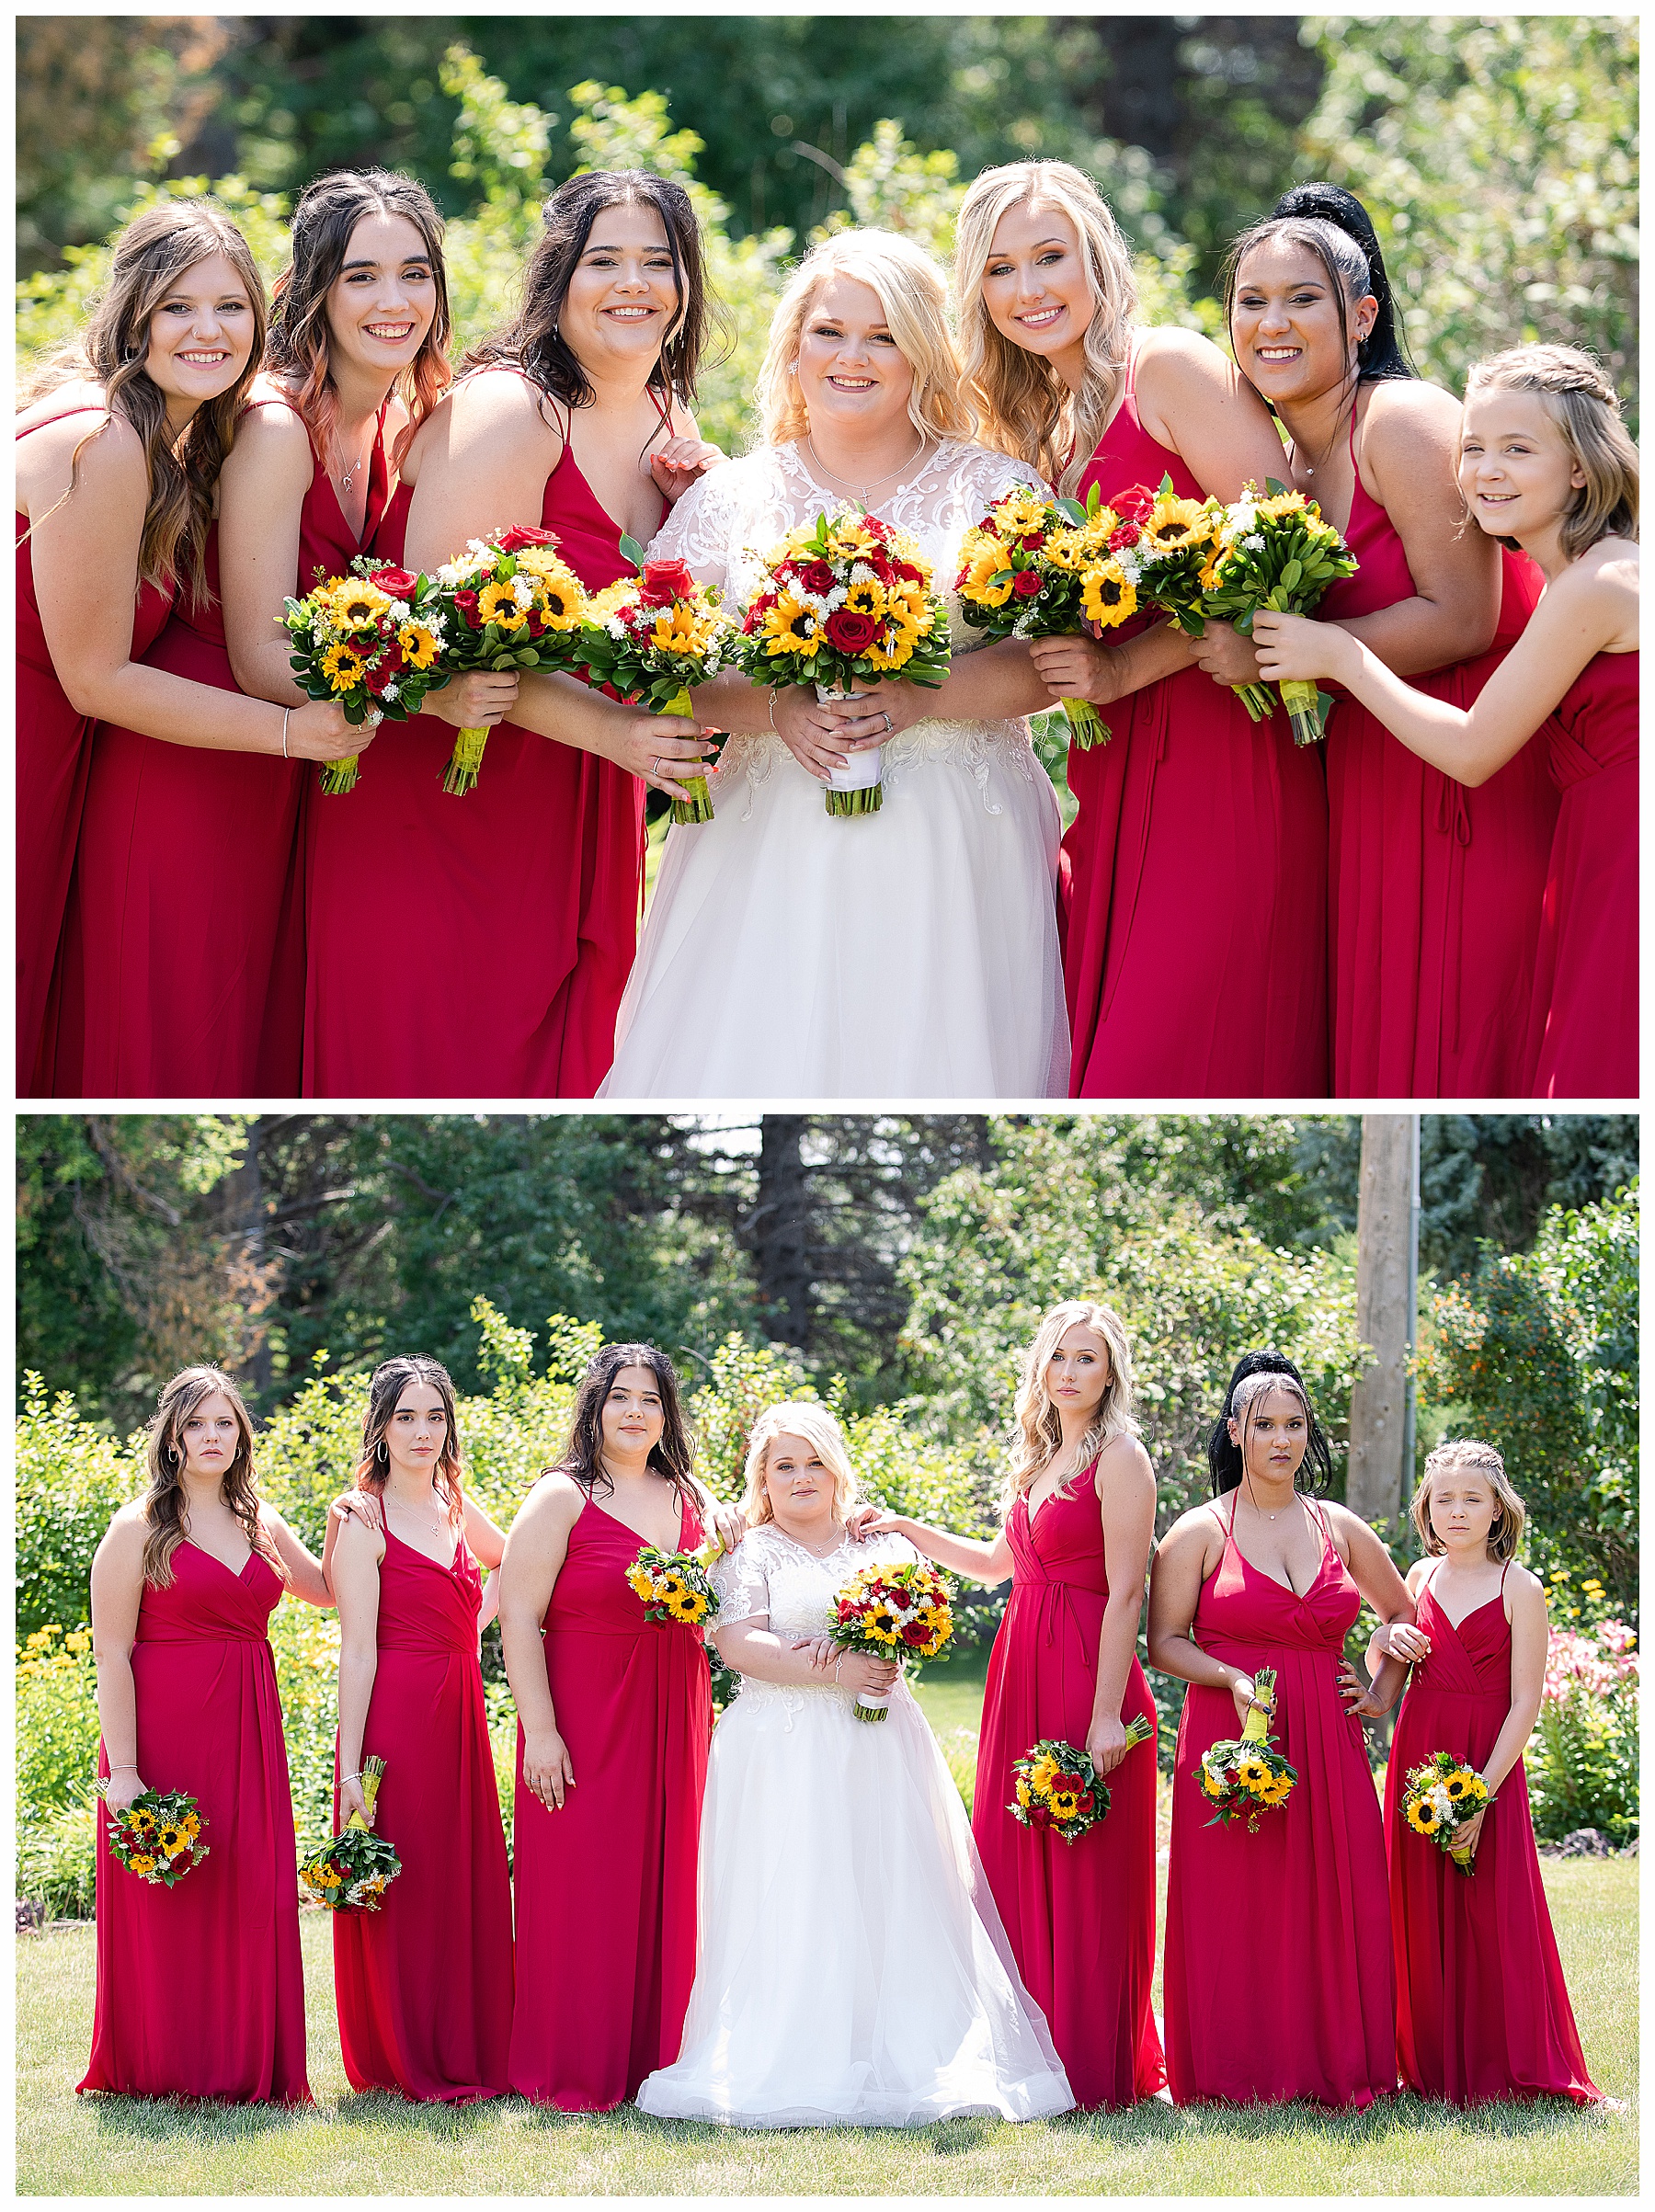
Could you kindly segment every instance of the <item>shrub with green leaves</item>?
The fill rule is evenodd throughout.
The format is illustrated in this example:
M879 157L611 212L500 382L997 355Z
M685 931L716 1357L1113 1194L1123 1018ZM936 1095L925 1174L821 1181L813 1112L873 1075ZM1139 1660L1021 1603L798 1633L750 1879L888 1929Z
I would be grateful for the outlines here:
M1555 1840L1583 1827L1596 1828L1619 1846L1638 1832L1638 1659L1634 1631L1625 1623L1602 1614L1603 1587L1591 1579L1580 1593L1588 1611L1599 1615L1586 1632L1555 1625L1551 1630L1540 1713L1525 1758L1535 1833ZM1572 1620L1581 1609L1570 1603L1569 1571L1556 1569L1548 1591L1553 1608Z

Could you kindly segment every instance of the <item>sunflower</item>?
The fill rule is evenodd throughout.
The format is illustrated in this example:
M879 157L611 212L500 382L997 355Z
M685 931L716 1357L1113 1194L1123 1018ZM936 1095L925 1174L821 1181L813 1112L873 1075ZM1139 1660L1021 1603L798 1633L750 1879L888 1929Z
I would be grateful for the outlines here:
M879 550L878 539L863 526L841 521L830 530L828 537L828 559L867 559Z
M1000 607L1010 598L1012 590L1012 578L1004 547L992 544L972 561L960 587L963 595L977 604L988 607Z
M1158 501L1144 531L1152 553L1160 553L1178 552L1205 543L1210 529L1210 519L1203 504L1190 499L1174 497Z
M1028 1781L1023 1776L1018 1776L1016 1782L1016 1793L1019 1805L1026 1808L1033 1801L1033 1795Z
M492 622L509 633L525 625L528 610L519 605L514 585L510 580L485 585L479 595L478 614L482 624Z
M322 673L336 693L342 694L350 690L360 679L361 665L343 644L336 644L325 649L321 659Z
M530 549L518 558L519 570L527 569L541 587L541 611L548 626L554 630L568 630L576 626L589 612L585 588L565 564L542 549ZM629 596L635 597L636 586L629 583L627 587ZM531 553L539 556L531 561L528 555Z
M1421 1835L1429 1835L1434 1832L1439 1824L1434 1809L1426 1801L1421 1800L1407 1807L1407 1818L1415 1830Z
M177 1857L186 1847L186 1840L177 1825L169 1823L160 1829L157 1840L160 1850L169 1859Z
M1136 610L1137 595L1135 587L1126 581L1117 564L1112 562L1086 577L1081 593L1081 610L1086 619L1104 628L1117 626L1128 619Z
M822 641L822 626L815 611L791 592L784 592L762 619L760 632L766 641L765 650L769 656L813 655Z
M880 620L886 610L886 594L876 580L854 583L848 591L844 604L847 611Z
M704 649L703 626L698 621L693 609L681 605L660 610L646 641L653 649L678 656L693 656Z
M1469 1769L1459 1769L1448 1777L1444 1786L1449 1799L1456 1803L1483 1793L1479 1778Z
M155 1817L148 1807L133 1807L128 1809L124 1817L128 1827L141 1834L145 1834L153 1830L155 1826Z
M1051 533L1043 550L1043 558L1051 566L1067 573L1078 573L1088 565L1093 548L1089 532L1080 529L1058 529Z
M1017 494L1010 496L992 510L997 524L1007 538L1017 538L1040 533L1048 517L1045 503L1028 494Z
M434 665L439 650L437 639L432 632L423 624L408 623L400 628L397 634L398 644L405 662L411 668L423 670Z
M359 632L375 627L393 603L386 594L366 581L346 580L335 587L331 610L336 621L353 631Z
M596 625L602 626L614 615L623 610L636 600L639 589L635 580L622 578L604 588L588 600L588 617Z
M1305 511L1307 504L1305 495L1298 490L1289 490L1271 496L1257 502L1257 512L1260 517L1278 517Z
M146 1853L136 1853L131 1855L128 1863L130 1870L140 1876L146 1876L154 1870L156 1862L154 1856Z

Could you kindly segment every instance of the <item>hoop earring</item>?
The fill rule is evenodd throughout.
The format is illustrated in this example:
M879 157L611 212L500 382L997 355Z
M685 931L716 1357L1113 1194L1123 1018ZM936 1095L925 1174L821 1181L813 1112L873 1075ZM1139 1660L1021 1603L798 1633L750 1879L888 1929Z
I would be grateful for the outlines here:
M382 1437L376 1444L374 1455L376 1462L382 1465L388 1465L388 1449Z

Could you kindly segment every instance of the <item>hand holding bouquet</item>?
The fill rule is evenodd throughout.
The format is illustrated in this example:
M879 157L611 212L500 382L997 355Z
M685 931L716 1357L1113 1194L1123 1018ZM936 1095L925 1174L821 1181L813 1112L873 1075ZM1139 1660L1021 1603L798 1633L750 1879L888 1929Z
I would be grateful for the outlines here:
M643 1547L624 1574L628 1584L645 1604L646 1618L663 1623L676 1622L694 1627L704 1626L719 1610L719 1600L709 1580L707 1568L721 1548L716 1536L698 1552L670 1552L653 1545Z
M437 586L431 580L358 556L349 576L323 580L303 599L286 599L281 621L291 642L291 666L308 697L337 702L350 724L359 725L384 715L400 721L417 713L427 692L444 679L437 662L446 631ZM331 796L348 792L358 781L360 757L354 754L321 767L321 788Z
M934 1659L952 1636L952 1585L939 1570L923 1561L871 1566L860 1570L835 1596L828 1639L841 1650L895 1661ZM884 1721L893 1692L859 1692L851 1708L855 1717L865 1722Z
M209 1853L209 1848L200 1839L205 1822L194 1796L181 1790L165 1792L145 1790L110 1818L107 1835L110 1852L118 1863L141 1879L154 1885L172 1888ZM100 1796L108 1790L107 1780L94 1785Z
M580 628L588 608L584 587L555 553L556 536L540 528L518 526L470 542L465 551L438 569L434 604L444 624L439 680L477 670L565 669L580 667ZM487 735L487 728L461 728L443 781L443 791L460 796L475 787Z
M386 1887L403 1869L390 1840L373 1833L361 1813L352 1811L339 1834L302 1861L299 1876L314 1896L331 1910L379 1910ZM365 1758L360 1777L369 1820L372 1817L386 1762L381 1757Z
M1015 1801L1007 1807L1022 1826L1050 1831L1070 1844L1104 1819L1110 1808L1111 1792L1095 1772L1090 1755L1061 1739L1041 1739L1022 1757L1013 1762ZM1154 1726L1146 1716L1136 1716L1125 1729L1128 1749L1153 1739Z
M1271 477L1263 497L1250 482L1241 499L1224 508L1201 579L1200 614L1204 618L1231 620L1241 633L1250 635L1254 613L1265 610L1304 615L1311 612L1330 583L1355 574L1358 564L1339 532L1322 519L1318 505ZM1295 744L1309 745L1322 735L1332 702L1310 682L1283 680L1281 690ZM1235 686L1255 721L1273 711L1267 686Z
M1486 1784L1475 1768L1441 1750L1407 1773L1402 1799L1403 1817L1417 1834L1432 1840L1467 1876L1474 1873L1474 1850L1455 1844L1456 1833L1485 1809L1490 1798Z
M1256 1702L1248 1714L1240 1739L1216 1741L1204 1753L1196 1779L1201 1791L1216 1810L1210 1825L1227 1824L1231 1819L1245 1818L1250 1832L1257 1832L1260 1811L1282 1807L1297 1780L1296 1770L1269 1743L1268 1726L1274 1702L1275 1670L1261 1668L1253 1675Z
M736 660L759 686L813 683L820 699L849 696L853 687L892 678L935 689L948 674L949 643L945 609L931 588L931 573L913 538L851 507L796 529L763 559L765 577L745 610ZM825 804L830 815L871 814L881 806L880 746L863 747L831 776Z
M641 564L639 576L613 583L590 599L579 635L579 650L593 683L608 683L624 699L645 702L653 713L692 715L691 687L708 681L733 660L736 633L715 587L700 585L681 560L645 562L636 542L623 536L620 550ZM671 817L675 823L702 823L713 817L705 775L695 771L683 777L691 797L672 802Z

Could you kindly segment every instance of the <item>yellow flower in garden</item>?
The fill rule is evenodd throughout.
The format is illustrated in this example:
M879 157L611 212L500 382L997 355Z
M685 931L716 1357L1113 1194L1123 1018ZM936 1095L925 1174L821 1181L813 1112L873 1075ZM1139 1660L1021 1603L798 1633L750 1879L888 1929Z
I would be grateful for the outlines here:
M503 629L513 631L525 625L528 611L519 605L512 582L489 583L479 594L478 613L482 623L494 622Z
M1145 531L1155 552L1161 553L1181 551L1205 542L1210 527L1209 519L1203 504L1187 498L1171 497L1158 500Z
M797 655L807 656L814 653L823 637L822 626L814 611L791 592L783 592L773 608L763 616L759 629L766 641L766 653L771 656Z
M438 641L432 632L423 624L408 623L400 628L397 634L399 646L405 665L416 669L424 669L432 666L439 656Z
M343 644L335 644L324 652L321 662L322 673L337 693L348 692L360 681L361 677L360 664Z
M332 602L332 611L337 621L356 632L374 628L394 603L382 590L362 579L346 579L335 587Z
M1086 619L1104 628L1116 626L1127 620L1136 610L1137 597L1135 587L1127 581L1113 562L1086 576L1081 594L1081 610Z

